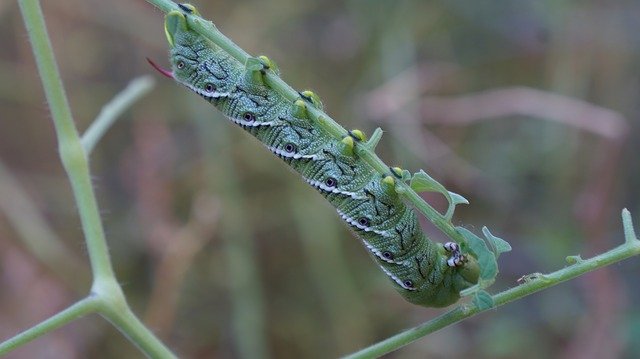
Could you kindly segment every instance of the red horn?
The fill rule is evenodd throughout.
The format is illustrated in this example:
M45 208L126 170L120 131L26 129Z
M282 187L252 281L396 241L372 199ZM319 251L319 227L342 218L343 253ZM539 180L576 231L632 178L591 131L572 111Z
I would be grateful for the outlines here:
M164 69L152 61L151 59L147 58L146 58L149 64L153 67L159 72L163 75L169 78L174 79L173 74L172 72L165 69Z

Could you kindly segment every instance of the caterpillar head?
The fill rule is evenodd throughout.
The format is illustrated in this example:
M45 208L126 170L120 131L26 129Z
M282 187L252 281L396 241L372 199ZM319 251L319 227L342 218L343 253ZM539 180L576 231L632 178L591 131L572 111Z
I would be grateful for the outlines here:
M185 13L175 10L168 13L165 18L165 32L170 48L171 72L162 73L170 76L196 93L210 100L229 96L241 72L239 64L219 48L204 37L189 27L187 17L198 14L196 9L185 4L183 9Z
M404 288L396 288L399 292L406 300L415 304L431 307L443 307L448 306L456 302L460 299L460 291L468 288L478 283L480 270L476 258L470 254L464 255L464 265L450 266L446 263L447 257L441 257L439 267L442 269L431 274L434 276L425 281L418 276L414 276L416 280L412 282L413 290L408 290Z

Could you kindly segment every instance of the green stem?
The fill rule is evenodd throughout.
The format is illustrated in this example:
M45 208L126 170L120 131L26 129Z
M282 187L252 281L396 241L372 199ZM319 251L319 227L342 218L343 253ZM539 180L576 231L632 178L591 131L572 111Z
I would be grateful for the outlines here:
M140 98L149 92L154 87L154 81L152 77L148 76L141 76L131 81L127 87L119 93L108 103L104 106L98 116L86 131L82 137L81 142L87 154L91 154L95 146L117 119L123 113L134 103Z
M64 325L74 320L96 311L99 304L95 297L90 296L77 302L66 309L56 314L48 319L4 342L0 344L0 356L4 355L17 348L39 337Z
M71 112L62 83L49 39L40 5L37 0L18 0L31 43L39 72L51 112L59 142L59 150L62 162L70 180L80 216L89 254L94 279L101 277L114 277L103 229L96 201L89 174L88 160L72 118Z
M635 238L631 240L626 240L625 243L606 252L586 260L578 260L575 264L551 273L534 275L523 284L492 296L496 307L503 305L574 278L586 273L640 254L640 240ZM480 310L473 303L459 306L437 317L418 326L397 334L371 346L345 357L350 359L359 358L367 358L378 357L402 347L440 329L490 309ZM623 219L625 226L625 230L632 228L628 211L623 210Z
M87 154L78 134L60 77L45 25L41 8L38 0L18 0L25 23L45 92L52 114L58 140L61 159L71 183L76 203L78 208L89 255L93 277L92 294L89 298L60 313L2 345L2 349L6 352L40 335L56 328L86 313L97 311L109 320L135 344L150 357L170 358L175 357L139 320L131 311L116 279L113 271L95 196L91 182Z
M244 64L251 56L239 47L223 34L210 22L196 16L187 16L189 27L202 35L224 50L240 62ZM408 184L398 181L399 192L420 211L438 228L448 236L458 242L464 242L463 238L456 230L449 220L448 220L420 197ZM324 130L340 139L348 135L348 131L340 125L324 112L312 106L308 106L308 111L313 119L315 119ZM384 163L366 143L357 143L356 153L378 172L383 175L389 174L389 166ZM285 98L292 102L300 98L300 94L278 76L272 73L266 73L265 82L273 89ZM178 5L169 0L146 0L166 13L172 10L179 10Z
M150 358L177 358L134 314L127 305L122 306L105 306L100 310L100 314L112 323L124 335L135 345Z

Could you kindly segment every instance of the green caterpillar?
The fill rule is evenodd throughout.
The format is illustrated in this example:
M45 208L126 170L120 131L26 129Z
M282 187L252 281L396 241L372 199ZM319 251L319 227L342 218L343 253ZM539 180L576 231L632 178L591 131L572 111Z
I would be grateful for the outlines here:
M326 131L306 113L309 105L320 109L322 105L318 97L310 91L300 92L300 98L291 102L263 82L266 71L277 71L274 64L264 56L258 58L260 70L250 69L201 35L189 28L185 17L199 15L193 5L181 4L182 11L171 11L165 17L165 30L170 47L171 72L152 65L165 75L174 79L211 103L228 118L255 137L302 176L305 181L320 192L336 209L339 215L359 237L383 272L390 278L396 289L406 300L418 305L440 307L452 304L460 298L460 291L477 283L479 272L477 261L471 253L464 253L459 245L453 242L438 244L427 239L418 223L415 211L404 203L396 191L396 182L402 178L402 169L390 168L389 173L383 176L355 154L354 147L366 138L360 130L350 131L348 136L337 138Z

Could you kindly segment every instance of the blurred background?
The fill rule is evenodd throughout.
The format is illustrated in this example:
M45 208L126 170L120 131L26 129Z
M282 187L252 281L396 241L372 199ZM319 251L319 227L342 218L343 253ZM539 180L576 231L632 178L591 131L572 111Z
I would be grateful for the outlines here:
M640 226L640 21L639 1L509 1L242 1L197 1L201 13L250 54L266 54L279 64L284 80L299 90L311 88L322 97L327 112L347 128L359 128L370 134L378 126L386 130L378 154L388 163L415 171L421 168L472 203L458 208L454 222L478 233L483 225L510 242L514 250L500 258L500 275L492 291L510 288L524 274L562 269L566 255L591 256L623 242L620 211L626 206ZM91 155L92 174L115 269L134 310L179 356L229 358L320 358L344 355L443 313L405 303L325 200L241 129L225 121L209 104L156 73L144 60L148 56L167 67L163 14L142 0L42 1L46 22L77 125L84 132L106 102L139 75L153 76L157 86L113 126ZM69 183L58 157L56 137L16 2L0 2L0 199L0 341L68 306L89 291L90 275L83 236ZM391 354L390 358L541 358L631 358L640 351L639 258L634 258L447 328ZM143 356L106 321L91 315L16 350L8 358L134 358ZM443 197L424 195L436 208L445 209ZM446 240L434 227L422 223L433 240Z

